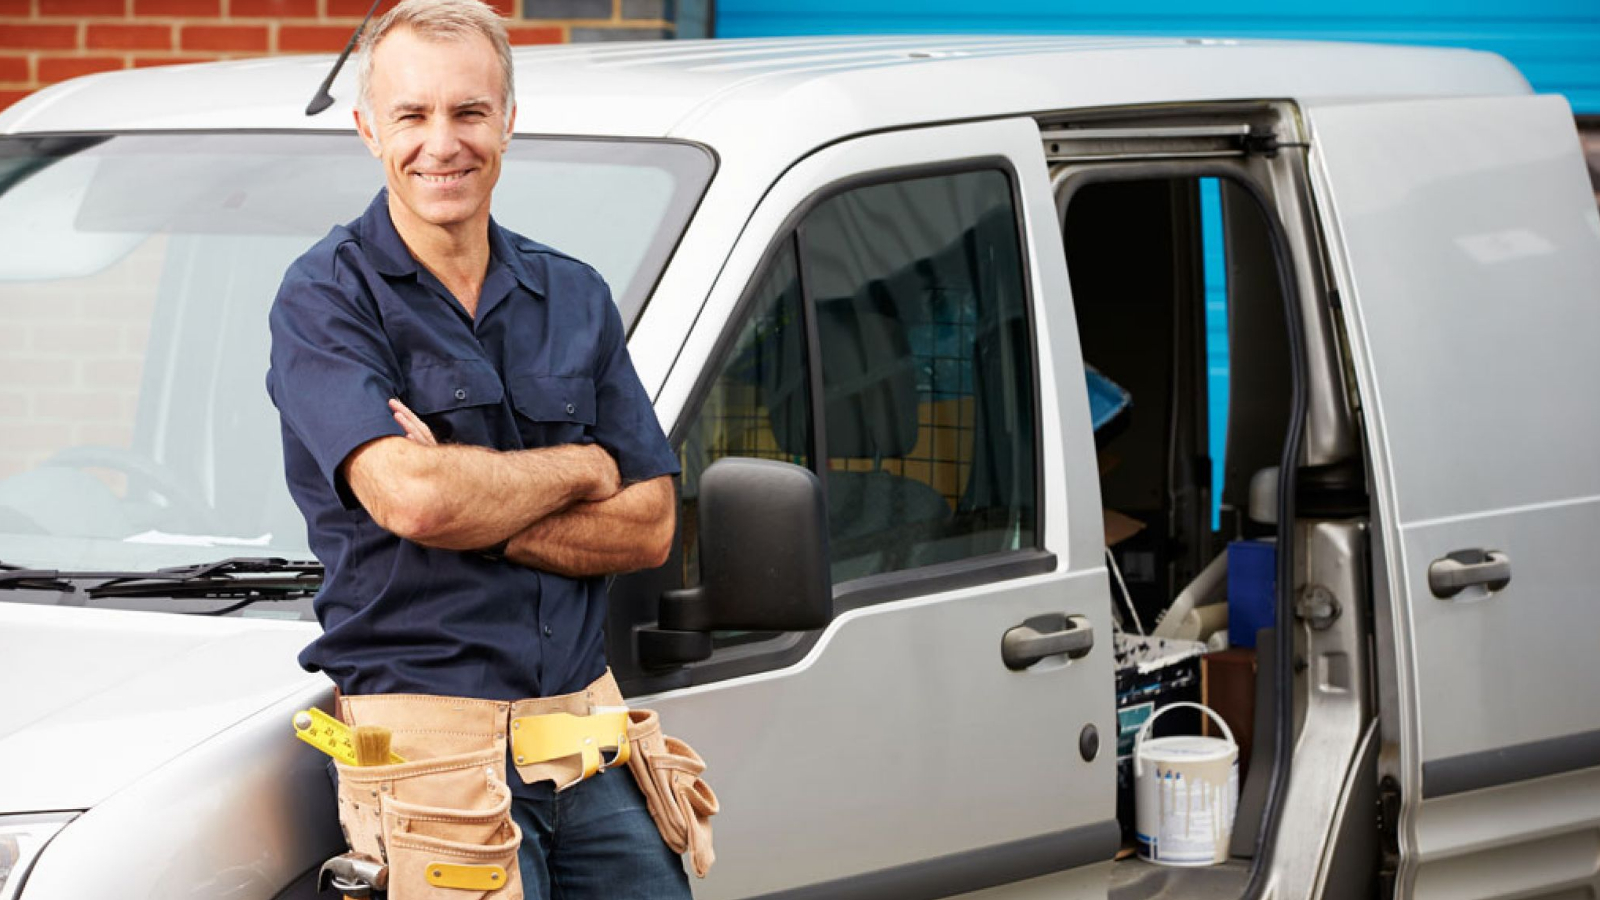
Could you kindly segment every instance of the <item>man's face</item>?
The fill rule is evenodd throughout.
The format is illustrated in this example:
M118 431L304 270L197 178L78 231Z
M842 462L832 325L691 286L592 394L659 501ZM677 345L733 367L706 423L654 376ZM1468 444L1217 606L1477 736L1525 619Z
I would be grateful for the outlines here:
M420 37L408 29L399 29L387 35L374 51L370 83L370 122L359 110L355 115L362 137L383 165L391 199L390 207L398 227L430 225L448 228L487 219L490 196L499 175L502 155L509 142L509 129L514 110L505 110L503 77L491 42L480 34L440 42Z

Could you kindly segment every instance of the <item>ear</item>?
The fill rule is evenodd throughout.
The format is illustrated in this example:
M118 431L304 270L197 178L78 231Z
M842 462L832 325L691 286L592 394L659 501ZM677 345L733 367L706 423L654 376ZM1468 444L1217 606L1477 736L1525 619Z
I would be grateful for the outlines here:
M506 118L506 126L504 132L502 143L502 152L508 149L513 134L517 110L515 102L508 112Z
M381 157L381 146L378 138L372 129L371 124L363 115L361 110L358 106L353 112L355 123L359 134L364 143L368 146L369 150L374 157Z

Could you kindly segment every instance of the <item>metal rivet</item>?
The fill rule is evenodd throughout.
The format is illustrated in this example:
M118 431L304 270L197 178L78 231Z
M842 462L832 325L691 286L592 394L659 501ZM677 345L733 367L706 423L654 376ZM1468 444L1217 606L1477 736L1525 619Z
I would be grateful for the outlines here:
M591 738L584 738L584 745L593 745L593 739Z
M490 880L498 880L500 876L498 872L494 872L490 874Z
M457 388L454 395L457 400L464 400L467 396L467 391L463 388Z
M438 878L442 877L442 871L435 869L437 870L433 870L432 875L434 878Z
M513 731L520 728L520 720L514 720L512 724Z
M524 756L519 755L515 757L518 764L523 764L525 760Z
M568 414L573 414L576 412L576 408L574 404L568 403L565 408Z

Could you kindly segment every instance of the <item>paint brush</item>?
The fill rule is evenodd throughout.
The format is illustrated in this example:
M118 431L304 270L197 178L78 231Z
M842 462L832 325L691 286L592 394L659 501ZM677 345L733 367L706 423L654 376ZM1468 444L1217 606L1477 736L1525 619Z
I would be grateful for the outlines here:
M359 725L353 729L355 756L355 765L360 766L368 766L388 764L390 760L391 730L380 726Z

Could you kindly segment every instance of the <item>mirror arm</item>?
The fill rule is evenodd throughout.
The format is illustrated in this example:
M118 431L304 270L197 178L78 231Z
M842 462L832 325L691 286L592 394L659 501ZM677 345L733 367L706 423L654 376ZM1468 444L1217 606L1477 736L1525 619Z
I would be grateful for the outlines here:
M661 629L691 632L706 632L713 629L712 610L702 586L664 591L661 596L659 610L659 625Z

